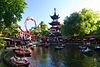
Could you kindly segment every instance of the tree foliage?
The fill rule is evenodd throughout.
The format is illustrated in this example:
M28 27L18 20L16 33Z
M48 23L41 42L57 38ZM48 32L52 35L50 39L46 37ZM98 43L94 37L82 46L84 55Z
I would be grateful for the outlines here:
M93 10L84 8L85 9L80 10L82 11L72 13L69 17L67 16L64 21L64 24L62 26L62 33L66 35L73 36L77 36L82 35L89 34L97 30L98 26L97 22L99 21L96 19L100 18L100 13L98 12L94 12Z
M31 33L38 34L39 33L44 35L44 33L45 35L47 31L48 33L47 26L44 22L45 21L41 21L39 25L37 27L33 27L30 29Z
M65 35L69 35L69 36L77 34L79 34L79 25L80 27L79 23L81 22L81 18L79 13L75 12L74 13L70 15L70 17L67 16L64 21L64 25L62 25L62 30Z
M16 23L13 24L13 22L9 28L5 28L3 32L4 35L9 34L9 35L13 35L17 33L18 33L18 24Z
M99 21L98 20L96 24L97 28L96 33L99 34L100 34L100 20Z
M97 31L97 25L96 27L97 19L100 18L100 14L97 12L95 12L92 10L84 8L84 10L83 8L81 12L80 10L80 14L82 18L81 24L80 25L81 31L85 33L85 34L89 34L95 31L96 29Z
M26 6L26 4L24 0L0 0L0 31L2 31L2 32L8 28L10 32L10 28L9 27L13 28L12 27L13 24L17 24L17 21L20 21L22 17L21 13L22 14L24 10L24 9Z
M45 21L41 21L40 24L40 30L41 34L46 34L48 32L47 25L43 22Z

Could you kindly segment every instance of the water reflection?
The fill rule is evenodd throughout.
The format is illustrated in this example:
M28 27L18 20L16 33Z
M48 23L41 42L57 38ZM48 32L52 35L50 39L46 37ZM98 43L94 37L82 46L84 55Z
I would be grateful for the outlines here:
M29 63L30 61L30 66L28 67L100 67L100 52L99 51L97 52L93 52L93 54L91 55L86 55L82 54L77 46L68 46L63 49L61 50L55 50L55 48L53 47L46 48L40 47L34 47L34 50L32 52L32 57L28 57ZM0 66L0 67L4 67L2 66Z
M35 46L33 52L32 53L32 57L29 57L29 61L31 62L30 67L100 67L99 60L98 62L99 56L96 54L98 53L96 53L90 57L91 56L82 55L84 54L80 53L79 48L76 46L69 46L67 47L63 48L65 49L59 50L54 50L56 49L52 47L48 48L36 47Z
M34 50L32 52L32 57L28 59L32 60L31 61L30 67L48 67L46 66L47 64L48 59L47 61L48 58L48 49L46 48L38 47L34 47Z

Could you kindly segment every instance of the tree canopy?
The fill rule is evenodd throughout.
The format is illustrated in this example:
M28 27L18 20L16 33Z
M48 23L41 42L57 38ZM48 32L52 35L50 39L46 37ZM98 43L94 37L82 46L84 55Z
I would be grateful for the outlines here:
M43 22L45 21L41 21L40 24L40 30L42 35L43 33L43 35L47 33L48 32L47 25Z
M65 35L69 35L70 36L76 34L80 33L79 32L79 25L80 27L79 23L81 22L81 18L79 13L75 12L74 13L70 15L70 17L67 16L64 21L64 26L63 24L61 29Z
M71 15L66 17L64 21L64 24L62 26L62 33L65 35L74 36L78 36L88 34L90 34L97 30L98 26L97 22L100 20L98 20L100 17L100 13L98 12L96 12L90 9L85 8L81 10L82 11L72 13Z
M100 20L98 20L96 24L97 28L96 33L99 34L100 34Z
M37 27L33 27L30 29L31 33L39 34L37 33L39 33L43 35L47 33L48 32L47 25L43 22L45 21L41 21L39 25Z
M0 0L0 31L3 31L8 28L12 26L12 25L17 23L17 21L20 21L22 17L22 15L21 15L24 11L25 6L26 8L26 4L24 0Z

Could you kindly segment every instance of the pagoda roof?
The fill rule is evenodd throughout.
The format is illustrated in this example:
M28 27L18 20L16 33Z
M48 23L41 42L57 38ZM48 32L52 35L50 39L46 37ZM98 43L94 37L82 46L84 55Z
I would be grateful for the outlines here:
M59 15L55 15L55 13L53 16L49 16L53 19L59 19L60 18Z
M48 24L53 25L60 25L60 22L55 21L57 22L53 21L52 22Z
M59 30L61 28L57 27L52 27L49 29L55 29Z
M54 8L54 15L53 16L49 16L53 19L59 19L60 18L58 13L58 15L56 15L56 8Z

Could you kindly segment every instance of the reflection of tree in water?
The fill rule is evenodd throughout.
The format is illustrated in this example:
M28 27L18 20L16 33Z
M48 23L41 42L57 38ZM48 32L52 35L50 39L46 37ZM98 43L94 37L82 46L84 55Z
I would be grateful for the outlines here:
M95 51L95 52L92 58L93 59L92 62L93 63L92 66L99 67L100 67L100 51Z
M64 60L63 58L64 64L68 67L95 67L93 66L97 67L100 67L99 65L97 66L96 66L97 62L95 57L97 56L93 56L89 57L80 53L78 49L79 48L72 46L74 47L66 47L66 49L64 53L65 53Z
M38 57L39 53L39 48L35 47L34 46L34 50L32 52L32 59L31 63L33 67L38 67L39 61Z
M41 48L39 58L41 63L46 63L46 60L48 56L48 49L46 48Z
M68 67L83 67L82 64L82 62L81 62L83 55L82 57L78 49L78 48L79 47L70 46L66 47L66 49L64 51L65 55L63 61L64 65Z
M42 67L40 66L45 67L47 63L45 62L48 60L46 60L48 56L48 49L46 48L38 47L40 48L36 47L33 51L32 59L34 63L33 62L34 66L39 67L39 66Z
M33 54L32 59L33 57L32 61L34 62L31 62L35 65L31 67L94 67L95 64L97 66L95 67L100 67L99 61L97 64L97 57L98 59L97 54L95 57L94 55L91 57L83 56L85 55L81 54L78 47L70 46L68 46L63 49L61 50L55 50L53 46L53 48L51 47L47 49L48 48L42 48L40 47L33 50Z

